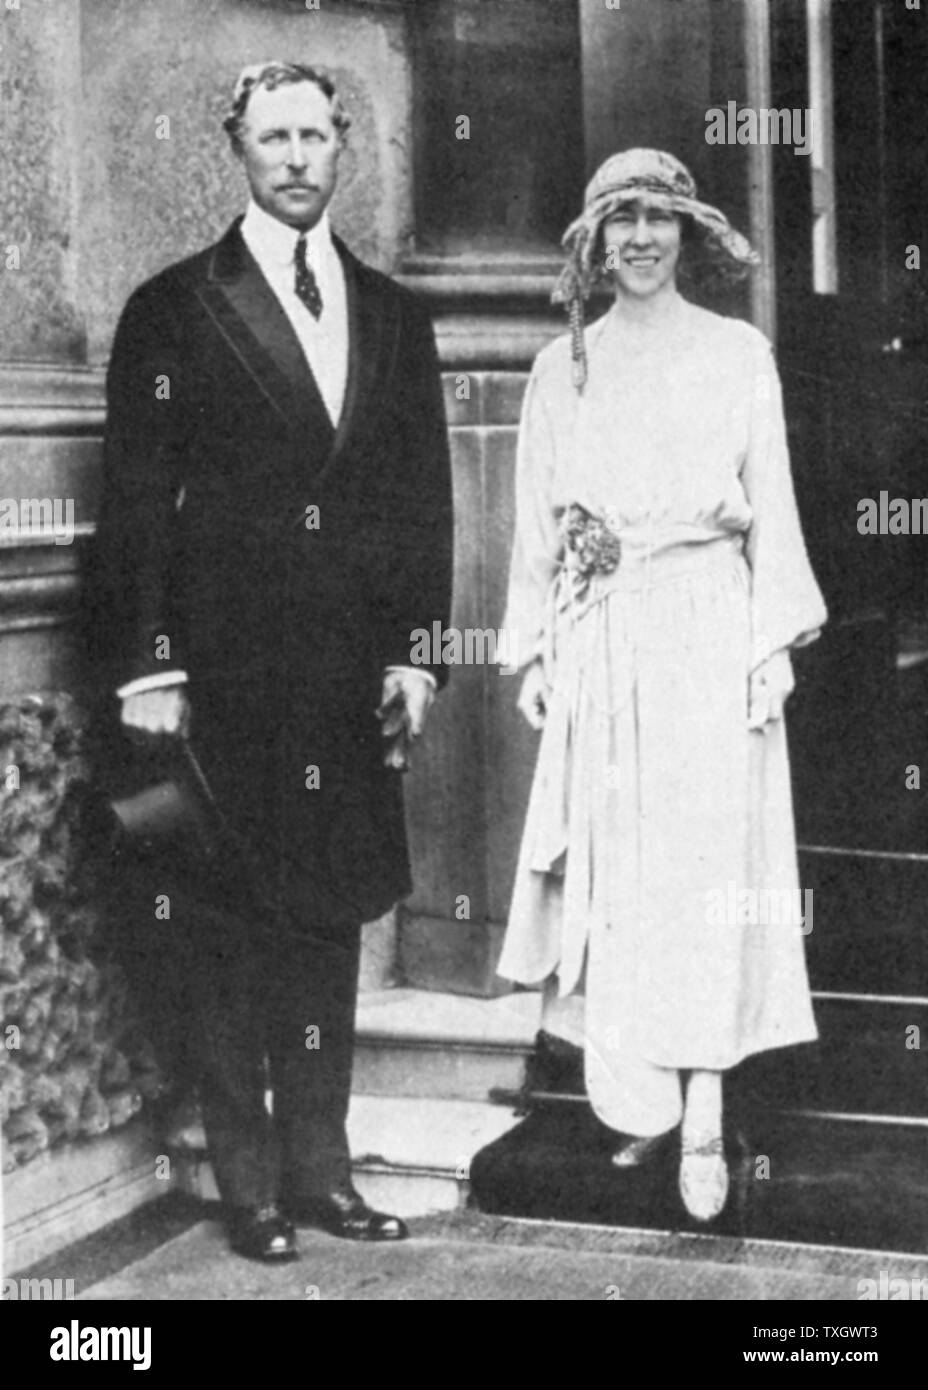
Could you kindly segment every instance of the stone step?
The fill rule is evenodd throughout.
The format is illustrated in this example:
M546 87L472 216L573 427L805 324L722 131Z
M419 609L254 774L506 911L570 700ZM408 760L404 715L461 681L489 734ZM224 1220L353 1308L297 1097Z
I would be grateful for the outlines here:
M359 999L353 1085L356 1095L441 1098L448 1100L485 1101L497 1093L517 1093L524 1084L527 1060L532 1050L540 1019L540 996L536 993L511 994L494 999L480 999L406 988L367 993Z
M457 1209L465 1204L469 1193L471 1162L475 1154L501 1137L519 1121L511 1108L474 1101L354 1096L349 1117L349 1131L355 1180L360 1191L371 1204L407 1217Z
M102 1228L111 1222L164 1195L170 1187L156 1160L159 1149L150 1119L140 1115L123 1127L91 1140L49 1151L3 1176L3 1202L0 1211L0 1258L3 1273L24 1269Z
M582 1007L579 1000L561 1001L557 1014L564 1041L571 1040L562 1057L533 1056L541 1015L541 996L535 992L516 993L489 1000L406 988L373 992L360 997L353 1088L357 1094L513 1102L528 1089L535 1095L568 1094L584 1097L582 1053ZM928 1008L923 1000L834 995L815 998L820 1042L753 1056L732 1072L726 1089L732 1101L740 1094L775 1111L798 1111L924 1121L928 1119L927 1050L921 1043L928 1035Z
M348 1125L356 1187L370 1204L408 1218L463 1207L469 1193L470 1162L475 1154L504 1135L518 1120L511 1109L483 1102L355 1095L352 1100ZM210 1164L201 1150L175 1153L172 1157L173 1182L177 1190L206 1201L219 1200Z

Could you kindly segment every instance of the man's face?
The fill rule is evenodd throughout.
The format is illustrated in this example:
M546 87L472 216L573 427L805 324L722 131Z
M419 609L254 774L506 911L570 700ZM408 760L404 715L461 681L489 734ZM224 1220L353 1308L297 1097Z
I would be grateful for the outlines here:
M301 82L270 89L258 88L249 99L240 136L240 155L255 203L274 218L295 228L308 229L318 222L330 200L336 185L340 138L332 119L329 98L313 83Z
M681 248L681 219L673 212L647 200L637 199L619 208L604 224L603 230L607 262L618 292L638 298L651 296L674 282Z

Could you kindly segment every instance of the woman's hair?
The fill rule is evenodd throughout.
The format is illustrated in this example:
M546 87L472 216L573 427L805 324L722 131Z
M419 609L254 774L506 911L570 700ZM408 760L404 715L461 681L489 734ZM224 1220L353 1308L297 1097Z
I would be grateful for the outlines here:
M681 253L677 269L677 280L703 289L726 288L743 280L756 268L756 263L735 261L704 226L686 213L680 213L681 223Z
M272 91L282 86L306 82L315 85L329 100L332 120L340 139L344 143L351 121L343 107L334 82L324 71L301 63L291 63L274 60L244 68L237 81L230 110L223 121L223 127L229 136L233 149L238 153L241 149L241 136L248 105L253 94L259 88Z

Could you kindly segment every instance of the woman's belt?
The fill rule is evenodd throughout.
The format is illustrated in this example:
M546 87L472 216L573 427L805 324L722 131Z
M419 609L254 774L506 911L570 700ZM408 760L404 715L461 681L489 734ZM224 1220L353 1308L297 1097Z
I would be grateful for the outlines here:
M564 562L551 583L545 627L544 657L546 670L553 673L559 632L562 636L565 625L571 626L614 593L649 593L653 590L744 564L743 535L736 533L704 533L703 538L679 540L679 532L670 533L644 527L619 530L612 534L620 545L609 548L606 564L602 567L593 562L581 568L577 561L577 552L567 549Z

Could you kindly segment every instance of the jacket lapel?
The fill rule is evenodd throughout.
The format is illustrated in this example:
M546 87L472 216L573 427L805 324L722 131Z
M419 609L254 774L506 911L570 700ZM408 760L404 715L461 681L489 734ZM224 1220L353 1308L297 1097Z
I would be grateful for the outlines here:
M290 322L239 233L240 217L214 249L208 268L206 281L195 290L217 329L272 408L300 438L312 444L315 457L328 458L336 436L320 391Z
M349 341L346 387L338 426L334 428L317 384L291 324L240 235L238 218L214 249L205 281L195 291L224 341L245 368L272 409L311 450L308 471L319 482L327 476L352 442L377 419L376 400L389 386L394 369L399 331L399 314L392 298L379 293L358 261L338 237L333 238L345 274Z
M398 323L387 302L366 279L364 268L338 237L333 237L334 243L342 262L346 285L349 337L348 369L344 399L327 471L352 441L377 418L376 397L390 386Z

